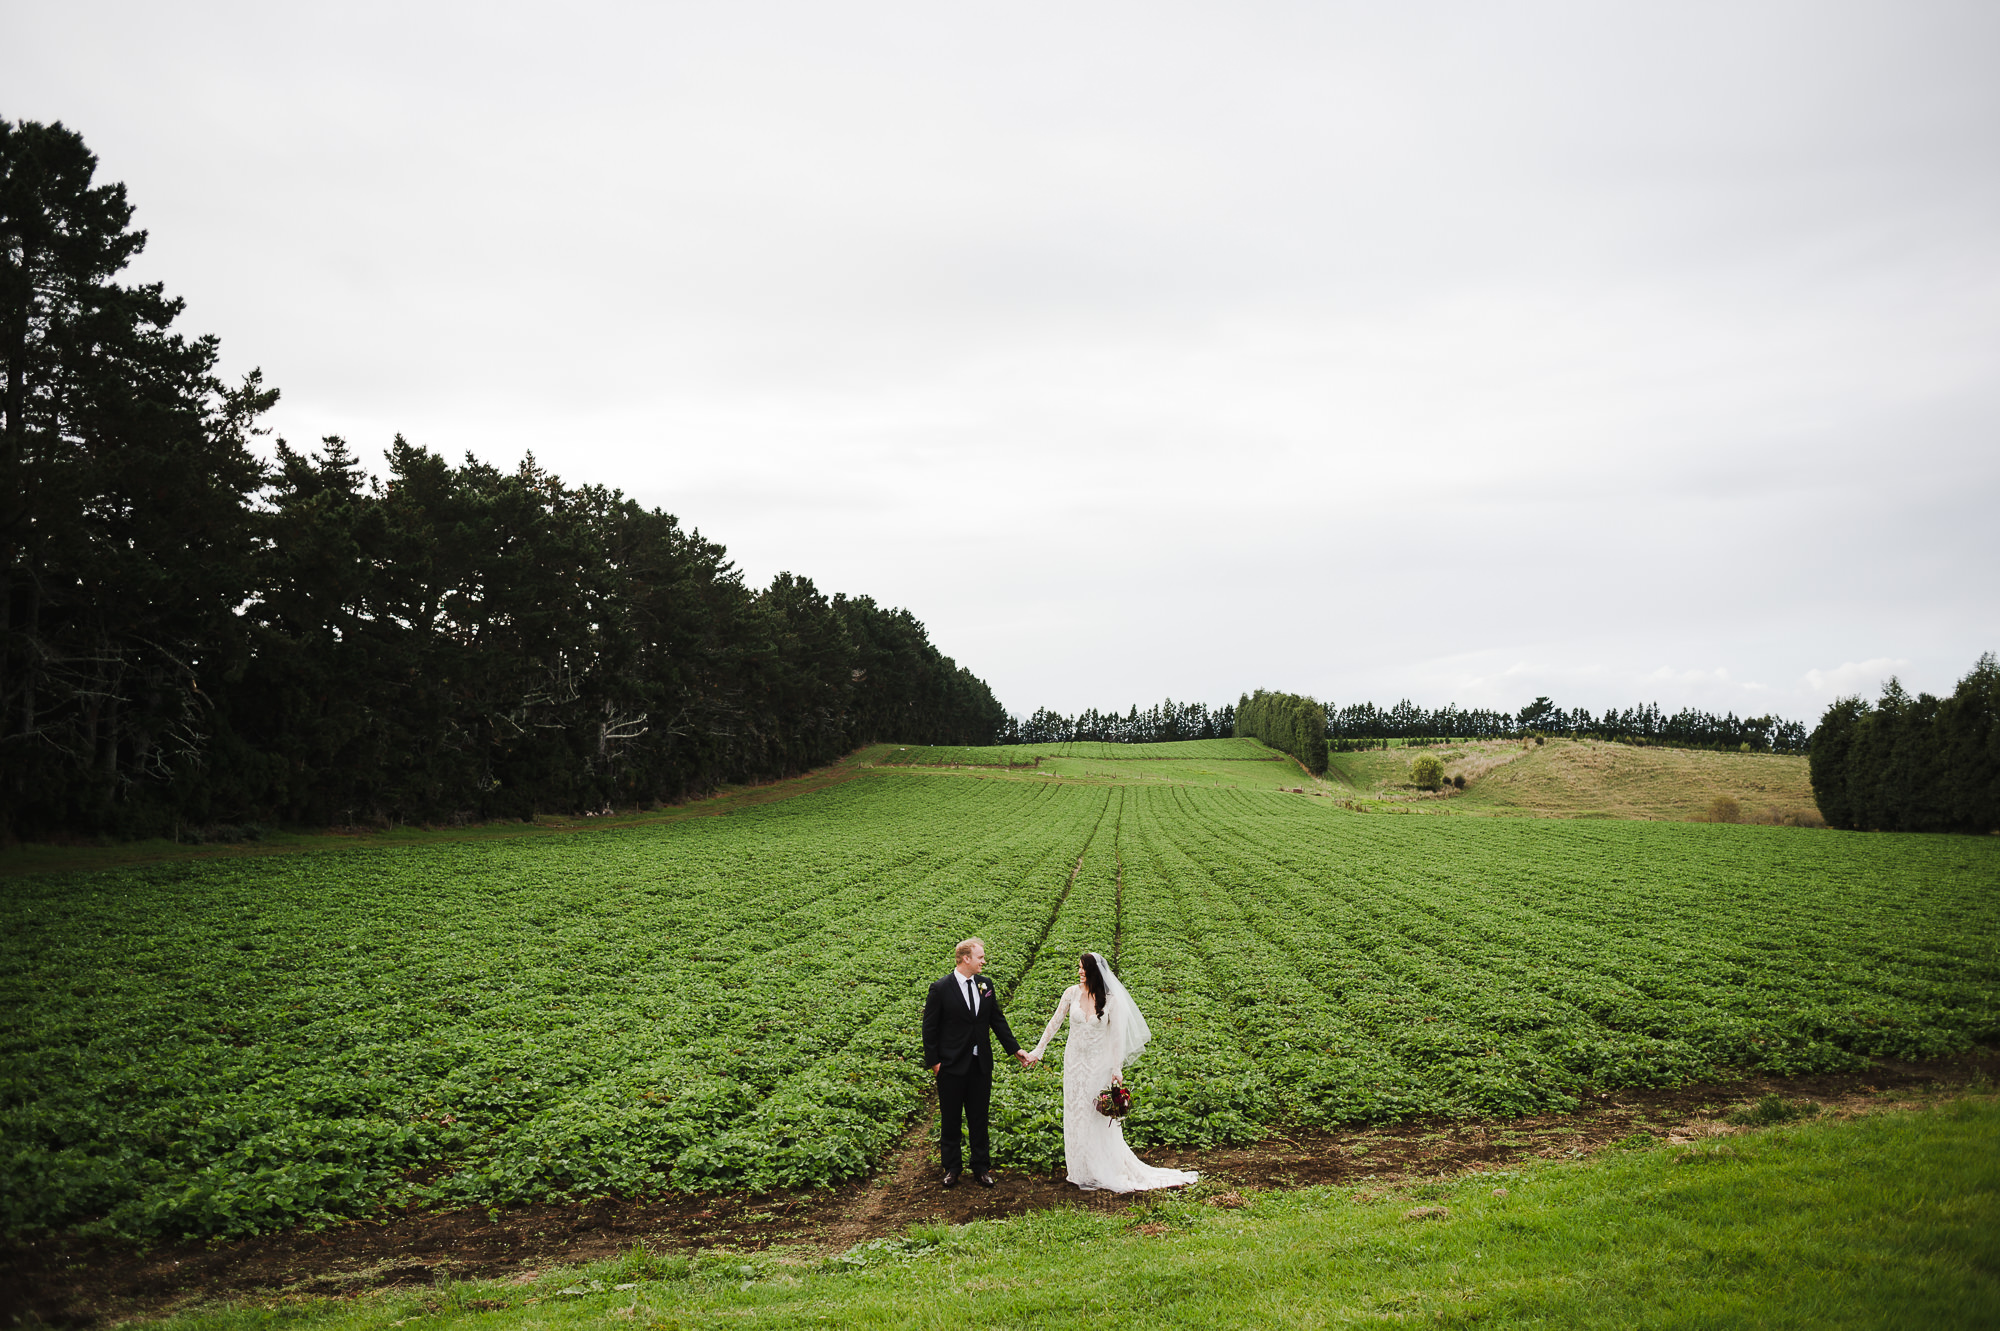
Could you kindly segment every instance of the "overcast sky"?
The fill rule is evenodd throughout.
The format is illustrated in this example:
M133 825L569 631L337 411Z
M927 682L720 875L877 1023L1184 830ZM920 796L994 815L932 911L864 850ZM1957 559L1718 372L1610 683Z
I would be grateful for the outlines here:
M285 395L273 423L295 446L340 433L376 466L391 436L509 466L530 450L565 480L614 485L724 543L754 583L786 570L911 609L1017 713L1189 698L1218 703L1259 685L1335 699L1516 708L1538 693L1593 710L1645 701L1816 719L1827 700L1900 674L1908 686L1944 692L2000 634L2000 7L1976 3L1136 4L167 5L3 2L0 116L67 123L129 189L151 241L138 272L187 298L186 329L219 334L231 373L259 365Z

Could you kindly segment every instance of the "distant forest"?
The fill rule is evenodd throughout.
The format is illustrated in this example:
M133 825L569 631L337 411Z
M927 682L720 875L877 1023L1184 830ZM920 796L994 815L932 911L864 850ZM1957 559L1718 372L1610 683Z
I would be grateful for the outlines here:
M1025 721L1011 716L999 742L1036 744L1087 741L1118 743L1150 743L1233 737L1237 710L1229 704L1214 709L1200 703L1178 704L1169 698L1143 711L1134 704L1125 712L1088 710L1069 718L1043 707Z
M1359 747L1385 739L1503 738L1522 735L1586 737L1678 747L1739 750L1745 746L1756 752L1804 753L1810 745L1806 726L1770 715L1739 719L1733 712L1719 715L1687 707L1669 715L1654 703L1592 715L1587 709L1564 710L1543 696L1514 712L1447 707L1432 711L1417 706L1406 699L1385 710L1369 702L1340 707L1325 703L1328 736L1336 749Z
M176 833L270 819L309 824L480 819L678 799L728 782L786 776L878 738L920 743L988 743L1008 721L987 685L938 651L915 616L864 597L825 596L808 578L782 573L767 588L749 588L719 545L612 490L568 486L530 461L509 474L468 457L460 466L397 438L383 479L369 479L341 439L262 463L250 448L278 394L255 373L234 387L217 379L218 341L172 331L183 304L154 286L114 280L144 245L122 185L94 183L97 163L79 136L59 125L0 122L0 657L0 836Z

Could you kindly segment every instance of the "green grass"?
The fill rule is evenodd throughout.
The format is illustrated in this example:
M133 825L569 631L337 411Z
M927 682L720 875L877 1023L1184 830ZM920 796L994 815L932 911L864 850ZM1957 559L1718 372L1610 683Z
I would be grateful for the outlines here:
M1384 792L1407 782L1410 757L1398 749L1330 754L1326 781L1344 794L1369 795L1378 796Z
M867 761L884 766L937 769L1004 768L1016 773L1081 781L1219 787L1265 790L1315 788L1316 784L1292 758L1251 738L1231 738L1151 744L1119 744L1087 742L975 747L909 747L879 746L866 754Z
M2000 1105L1982 1096L1919 1112L1882 1112L1852 1121L1814 1121L1692 1146L1616 1151L1598 1159L1460 1177L1382 1194L1322 1188L1255 1195L1244 1209L1219 1210L1197 1195L1148 1197L1123 1215L1061 1210L1000 1222L924 1227L838 1255L709 1252L694 1258L630 1256L592 1268L545 1273L534 1285L466 1283L340 1301L258 1302L188 1314L165 1324L175 1331L351 1331L409 1323L423 1328L794 1327L1268 1326L1975 1328L2000 1324ZM1444 1218L1407 1219L1414 1206L1445 1208Z
M1063 778L1126 783L1239 788L1260 791L1312 787L1313 783L1297 764L1281 753L1259 758L1222 757L1140 761L1098 758L1047 758L1037 770Z
M1227 738L1164 743L1122 744L1090 741L986 746L879 746L869 754L872 761L886 764L920 766L974 765L1002 766L1032 764L1038 758L1088 759L1105 762L1149 762L1163 760L1211 759L1229 761L1291 761L1255 739Z
M608 815L539 815L530 821L500 820L461 827L411 825L307 830L263 828L253 837L231 842L159 839L65 843L19 843L0 846L0 879L32 875L85 872L179 861L207 861L292 854L562 836L718 816L796 796L851 777L861 765L853 757L789 780L752 785L726 785L710 795L680 805L625 809Z

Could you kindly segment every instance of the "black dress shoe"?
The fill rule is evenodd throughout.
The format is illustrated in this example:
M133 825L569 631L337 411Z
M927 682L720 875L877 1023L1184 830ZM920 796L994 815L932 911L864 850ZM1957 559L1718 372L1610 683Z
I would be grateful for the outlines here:
M995 1186L995 1180L990 1172L980 1172L974 1176L976 1181L980 1186L989 1188Z
M942 1188L949 1189L955 1187L960 1177L959 1171L949 1170L944 1173L942 1180Z

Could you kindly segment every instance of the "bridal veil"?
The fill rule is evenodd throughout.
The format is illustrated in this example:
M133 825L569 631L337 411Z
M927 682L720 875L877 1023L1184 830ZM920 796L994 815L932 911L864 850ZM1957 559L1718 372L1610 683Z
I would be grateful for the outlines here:
M1092 952L1093 957L1106 987L1107 1015L1119 1042L1117 1050L1117 1066L1121 1069L1139 1056L1150 1040L1151 1032L1142 1014L1126 989L1113 972L1108 962L1101 954Z

